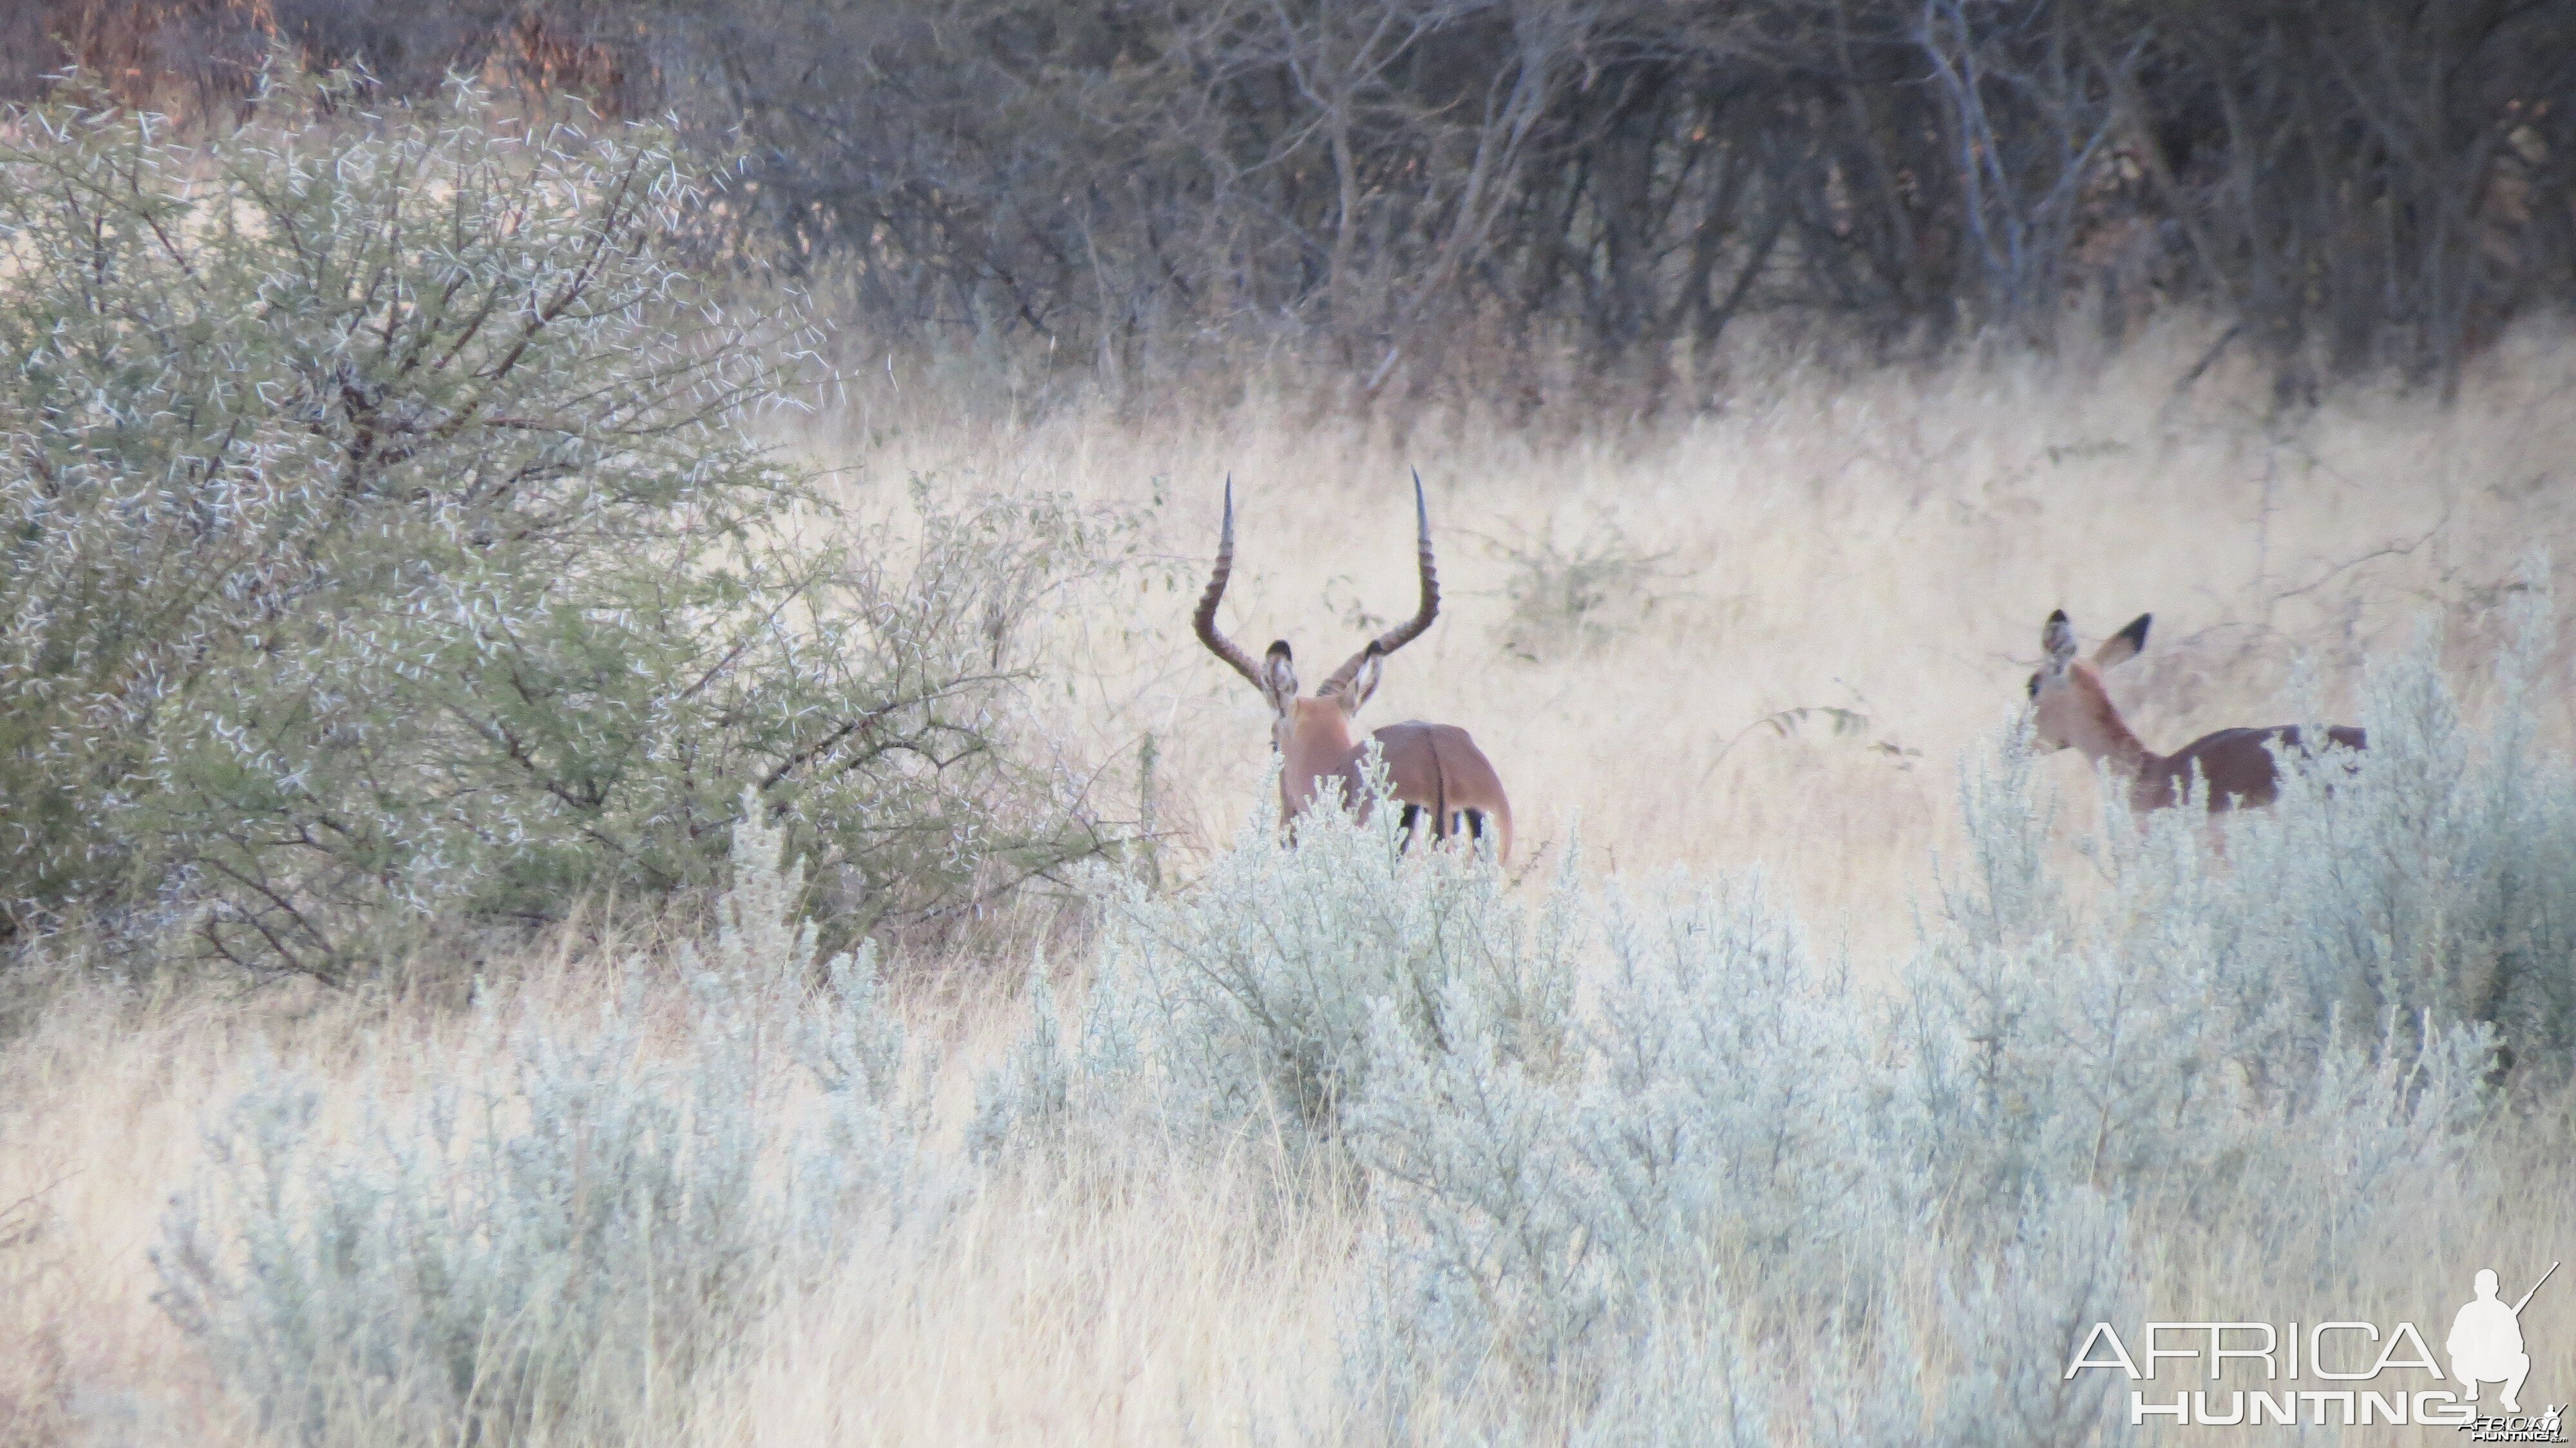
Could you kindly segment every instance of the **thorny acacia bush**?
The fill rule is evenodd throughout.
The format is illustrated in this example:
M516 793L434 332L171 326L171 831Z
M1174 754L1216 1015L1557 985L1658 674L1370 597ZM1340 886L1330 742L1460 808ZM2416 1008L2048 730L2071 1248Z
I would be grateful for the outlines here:
M2169 1289L2207 1254L2163 1255L2165 1240L2236 1242L2289 1292L2342 1283L2352 1261L2400 1260L2434 1213L2459 1209L2504 1093L2554 1091L2576 1063L2568 919L2576 906L2576 772L2529 750L2530 710L2510 661L2492 729L2467 728L2427 649L2377 670L2368 687L2369 754L2301 768L2280 810L2234 821L2220 856L2187 810L2136 823L2115 809L2089 837L2090 868L2066 875L2028 753L2016 737L1963 774L1966 856L1950 863L1904 986L1884 997L1856 989L1751 882L1675 881L1590 902L1569 875L1532 915L1477 862L1398 853L1389 810L1365 825L1309 817L1289 849L1262 820L1192 888L1167 897L1114 889L1075 1039L1049 1008L985 1089L978 1134L989 1150L1030 1152L1148 1118L1190 1151L1280 1130L1340 1154L1379 1211L1370 1298L1349 1332L1344 1412L1361 1437L1760 1442L1771 1418L1835 1425L1862 1442L1916 1443L1943 1424L1996 1430L2005 1441L2087 1442L2106 1425L2106 1375L2059 1376L2084 1328L2143 1307L2149 1270Z
M1560 545L1551 524L1531 538L1488 538L1488 549L1509 566L1501 591L1509 611L1493 630L1496 643L1507 656L1534 663L1561 652L1601 646L1656 605L1651 586L1659 579L1667 553L1646 554L1636 549L1608 516L1597 517L1585 535L1569 546Z
M9 800L0 863L0 937L77 914L183 926L205 954L338 978L429 918L543 922L586 886L652 894L712 882L746 789L796 823L799 850L880 913L933 911L1095 850L1103 839L1074 796L1011 738L1032 616L1069 575L1118 552L1095 519L1057 500L935 505L902 532L842 516L745 432L809 339L800 320L740 320L679 266L669 238L700 186L666 136L650 128L519 122L462 88L440 106L365 113L345 85L272 87L239 124L184 144L159 119L66 101L8 114L0 130L0 795Z
M817 967L814 934L793 924L800 881L778 867L783 836L746 819L733 834L736 878L711 953L678 952L679 1009L668 973L636 961L593 1019L504 1018L486 997L465 1048L425 1041L373 1069L361 1100L333 1100L319 1080L273 1062L219 1121L211 1177L174 1204L157 1258L169 1311L207 1344L218 1373L284 1441L540 1441L571 1426L617 1434L650 1406L652 1380L682 1391L787 1275L808 1276L854 1248L888 1252L916 1239L951 1197L938 1163L920 1150L927 1091L904 1078L905 1034L884 1000L872 947Z

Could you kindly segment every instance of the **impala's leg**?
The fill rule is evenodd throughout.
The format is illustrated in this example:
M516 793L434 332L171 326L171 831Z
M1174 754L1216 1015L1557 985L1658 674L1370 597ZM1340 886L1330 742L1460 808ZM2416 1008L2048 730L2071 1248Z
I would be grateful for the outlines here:
M1419 805L1407 803L1402 810L1399 829L1399 850L1408 850L1413 842L1423 810Z
M1480 844L1484 838L1486 827L1486 813L1480 810L1470 809L1463 812L1466 830L1472 842Z

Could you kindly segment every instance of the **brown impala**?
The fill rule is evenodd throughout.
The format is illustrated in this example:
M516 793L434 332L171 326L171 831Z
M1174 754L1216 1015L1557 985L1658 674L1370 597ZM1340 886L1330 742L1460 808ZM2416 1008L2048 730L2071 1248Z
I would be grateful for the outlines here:
M1421 479L1415 476L1421 594L1416 616L1377 637L1326 678L1313 697L1301 697L1288 642L1272 642L1260 666L1216 629L1216 613L1231 573L1235 520L1228 478L1220 543L1212 576L1194 614L1195 631L1207 648L1257 688L1274 711L1273 745L1282 758L1281 788L1284 817L1291 822L1313 804L1323 780L1341 780L1341 797L1365 815L1370 803L1362 784L1363 746L1352 734L1352 720L1378 686L1385 658L1423 633L1437 617L1439 595ZM1496 770L1464 730L1449 725L1412 721L1381 727L1370 736L1381 748L1391 797L1403 804L1402 824L1409 838L1427 814L1433 836L1444 839L1461 829L1480 840L1489 826L1496 832L1497 859L1508 859L1512 837L1511 808Z
M2075 635L2067 615L2061 609L2051 614L2042 632L2047 664L2030 678L2034 734L2042 750L2077 748L2097 764L2105 761L2130 782L2132 809L2140 813L2176 805L2185 782L2196 776L2212 814L2240 807L2265 808L2276 800L2279 782L2272 747L2305 752L2298 726L2242 727L2213 732L2166 756L2149 751L2125 723L2107 694L2100 671L2133 658L2145 643L2152 616L2143 614L2097 648L2090 662L2076 658ZM2337 725L2328 729L2328 748L2360 750L2367 746L2363 729Z

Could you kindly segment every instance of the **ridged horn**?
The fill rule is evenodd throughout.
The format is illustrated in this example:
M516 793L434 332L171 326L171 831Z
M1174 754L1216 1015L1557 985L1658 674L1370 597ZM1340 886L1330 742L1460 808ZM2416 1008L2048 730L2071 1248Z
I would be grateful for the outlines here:
M1234 511L1230 472L1225 481L1223 518L1219 548L1210 580L1192 617L1196 636L1208 649L1259 689L1262 681L1258 667L1248 655L1219 632L1216 626L1216 613L1230 576L1234 546Z
M1327 677L1317 691L1319 697L1335 695L1350 685L1365 661L1372 655L1388 656L1422 634L1436 619L1439 601L1439 592L1422 482L1417 469L1412 472L1417 514L1418 555L1421 592L1416 616L1375 638Z

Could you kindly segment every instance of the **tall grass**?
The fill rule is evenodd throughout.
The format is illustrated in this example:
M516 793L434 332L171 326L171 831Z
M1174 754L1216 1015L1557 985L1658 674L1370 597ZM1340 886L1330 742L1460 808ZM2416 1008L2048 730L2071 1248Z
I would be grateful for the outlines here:
M2556 926L2576 881L2532 867L2576 858L2576 773L2518 758L2519 698L2492 732L2463 727L2430 654L2376 671L2362 713L2380 748L2300 775L2281 810L2229 823L2221 856L2189 815L2134 822L2114 803L2071 857L2050 847L2050 802L2016 733L1962 773L1968 862L1949 874L1896 990L1864 990L1752 882L1689 878L1595 892L1570 860L1538 900L1506 891L1489 855L1403 852L1394 813L1309 818L1289 846L1266 814L1179 892L1099 879L1100 929L1068 1014L1037 970L1025 1023L981 1078L964 1140L936 1131L868 955L817 968L774 833L743 829L713 960L682 942L658 1001L642 964L608 975L592 1012L530 1011L504 1033L487 1010L459 1049L413 1048L318 1077L257 1054L162 1232L160 1302L247 1431L282 1442L545 1441L736 1431L714 1404L794 1346L771 1332L865 1328L984 1250L961 1203L1036 1198L1077 1233L1189 1180L1255 1221L1338 1224L1346 1268L1313 1287L1331 1344L1242 1429L1364 1442L1806 1438L1808 1424L1867 1441L2088 1442L2117 1426L2124 1382L2061 1371L2092 1322L2136 1323L2156 1304L2189 1319L2290 1319L2316 1301L2429 1322L2466 1274L2479 1236L2566 1229L2564 1201L2513 1197L2514 1154L2565 1153L2570 985L2562 970L2489 978L2499 941L2563 962ZM2576 1366L2555 1310L2526 1325L2550 1383ZM820 1400L843 1436L869 1438L869 1418Z
M2171 318L2113 357L2004 355L1937 368L1850 372L1785 353L1770 371L1746 370L1724 410L1648 426L1586 416L1515 426L1507 398L1455 397L1429 410L1354 415L1334 405L1329 382L1248 356L1239 369L1099 397L970 353L933 366L851 359L848 406L804 436L819 457L866 460L849 485L863 493L913 475L1129 505L1173 575L1154 590L1067 612L1049 651L1067 691L1057 724L1073 756L1126 771L1144 735L1155 741L1157 815L1180 862L1233 839L1269 745L1263 704L1191 638L1187 604L1214 553L1219 482L1231 472L1240 509L1238 559L1220 624L1236 639L1290 638L1303 655L1339 656L1413 597L1405 468L1423 469L1444 585L1443 622L1391 661L1362 726L1419 716L1471 729L1511 789L1524 859L1547 859L1579 816L1594 869L1766 867L1777 892L1874 972L1910 942L1909 898L1929 889L1933 849L1954 840L1953 763L2017 707L2052 608L2100 631L2152 609L2157 623L2146 655L2109 676L2116 697L2150 747L2169 749L2221 725L2288 722L2300 667L2338 723L2355 703L2365 659L2409 646L2419 618L2440 617L2445 658L2473 712L2488 706L2490 663L2508 642L2502 611L2534 546L2576 559L2576 505L2563 461L2576 446L2576 362L2553 329L2521 332L2469 380L2458 406L2355 390L2297 418L2274 417L2263 377L2224 362L2187 391L2176 386L2210 339L2186 318ZM1620 564L1620 597L1590 608L1580 574ZM2553 748L2576 739L2576 714L2548 702L2537 721ZM2080 795L2091 782L2073 754L2043 762L2046 777ZM2541 677L2568 680L2572 631L2562 631Z
M1188 893L1112 904L1085 1013L1119 1040L1071 1101L1140 1096L1162 1123L1240 1121L1247 1100L1310 1134L1323 1116L1370 1201L1365 1303L1346 1328L1348 1429L1363 1439L1632 1436L1643 1423L1714 1424L1878 1415L1870 1441L1912 1444L1956 1430L2033 1442L2083 1441L2108 1425L2106 1380L2066 1381L2060 1370L2091 1322L2131 1322L2157 1286L2203 1298L2188 1320L2246 1320L2267 1296L2337 1292L2416 1251L2429 1212L2470 1213L2491 1181L2477 1157L2509 1101L2558 1101L2576 1048L2557 1028L2576 993L2562 970L2519 970L2503 957L2570 958L2555 918L2576 887L2555 865L2576 842L2576 777L2517 754L2527 717L2510 689L2494 736L2464 730L2433 659L2418 654L2374 673L2362 714L2379 745L2354 771L2318 764L2280 812L2234 821L2217 856L2196 819L2171 811L2141 828L2118 810L2080 836L2098 885L2070 880L2020 737L1965 771L1965 846L1897 991L1876 999L1813 953L1757 886L1687 880L1594 905L1567 872L1528 931L1514 899L1449 892L1459 861L1397 858L1395 826L1304 825L1292 850L1257 825ZM2268 1264L2258 1280L2175 1279L2188 1254L2218 1244ZM1854 1386L1894 1375L1921 1395L1902 1408L1855 1402Z
M420 996L120 987L61 962L0 1062L0 1387L13 1429L147 1441L1073 1441L2088 1442L2124 1434L2125 1384L2058 1371L2095 1319L2436 1320L2486 1264L2527 1280L2570 1231L2566 902L2576 896L2576 814L2557 593L2526 562L2567 520L2546 456L2565 364L2536 337L2450 414L2358 400L2291 433L2148 390L2153 352L2055 379L2016 363L1912 377L1785 377L1736 413L1625 441L1461 436L1426 466L1451 600L1442 626L1391 664L1379 715L1452 718L1494 753L1544 854L1519 883L1470 857L1397 852L1389 815L1275 834L1253 701L1177 625L1208 522L1175 482L1232 456L1244 497L1240 631L1322 635L1339 605L1404 598L1403 552L1353 525L1410 444L1247 396L1206 426L1068 407L993 421L889 391L853 397L887 471L1142 504L1173 563L1174 587L1053 620L1056 747L1078 778L1154 741L1166 884L1102 873L1079 891L1084 928L1006 931L832 969L783 917L796 885L756 830L737 834L721 937L637 945L564 933L559 957L492 962L472 1011ZM2295 776L2279 812L2227 825L2124 818L2071 757L2030 756L2012 723L2039 620L2062 602L2084 620L2160 610L2157 642L2118 686L2149 741L2330 711L2373 731L2358 771ZM1469 545L1596 506L1657 563L1655 605L1518 658L1512 554ZM2525 1317L2536 1399L2576 1386L2576 1313L2545 1292Z

